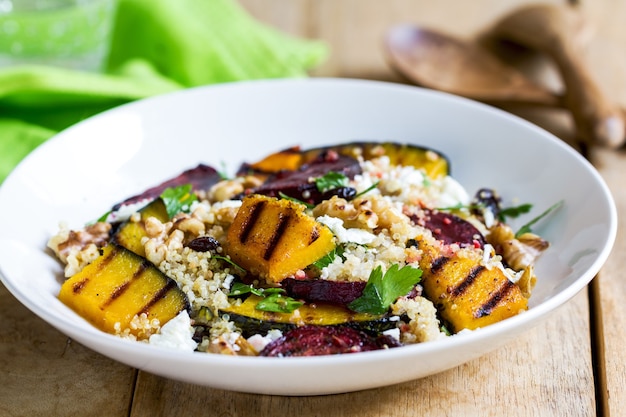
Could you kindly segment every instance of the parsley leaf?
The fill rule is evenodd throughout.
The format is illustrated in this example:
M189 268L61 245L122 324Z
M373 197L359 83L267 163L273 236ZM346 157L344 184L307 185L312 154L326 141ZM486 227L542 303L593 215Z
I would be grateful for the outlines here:
M349 185L349 181L348 177L343 174L334 171L330 171L323 176L315 179L315 183L317 188L319 192L324 192L338 188L346 187Z
M284 313L288 313L292 312L301 306L304 303L287 296L285 296L280 293L271 293L257 304L256 307L257 310L273 312Z
M550 207L538 216L533 219L529 222L522 226L515 235L516 238L526 233L532 232L531 227L532 226L552 212L558 209L564 204L563 199Z
M506 217L515 218L519 217L523 214L530 212L533 206L532 204L523 204L519 206L501 209L498 215L500 221L505 222Z
M263 297L263 289L258 289L250 285L245 284L241 282L234 282L229 292L229 296L238 296L252 293L252 294Z
M422 270L409 266L405 266L400 269L398 264L393 264L384 275L380 266L373 270L365 287L361 296L350 303L347 307L356 312L360 312L376 314L384 314L392 303L399 297L406 295L421 279Z
M340 246L338 246L330 252L325 255L321 258L314 262L313 261L313 265L320 269L321 269L331 264L338 256L343 258L344 248Z
M192 203L197 201L197 196L191 192L192 188L192 184L178 186L165 189L160 196L165 205L169 218L173 217L180 212L189 212Z
M234 282L228 295L233 297L248 294L253 294L262 298L257 304L255 308L261 311L265 311L283 313L290 313L300 307L304 303L285 295L284 296L285 290L278 288L255 288L254 286L245 284L241 282Z

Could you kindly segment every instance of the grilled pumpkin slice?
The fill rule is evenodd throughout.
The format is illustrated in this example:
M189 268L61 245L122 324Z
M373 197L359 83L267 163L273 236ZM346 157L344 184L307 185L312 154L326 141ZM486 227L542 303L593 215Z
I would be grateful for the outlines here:
M356 313L343 306L323 303L304 304L292 313L282 313L263 311L256 308L262 298L251 294L239 305L234 305L226 309L221 310L221 314L228 314L230 320L234 322L240 329L244 337L249 337L255 334L266 334L269 330L276 329L285 332L297 327L306 325L325 326L345 325L369 333L379 333L397 327L399 322L391 320L389 316L366 313Z
M457 332L463 329L475 329L486 326L516 315L527 309L527 300L523 295L520 289L515 283L511 282L501 269L496 267L488 269L475 260L458 254L450 256L443 256L433 247L419 241L419 246L423 251L423 255L420 265L423 271L421 283L423 287L425 296L434 302L442 318L452 327L452 331Z
M305 213L305 205L288 200L253 194L244 198L241 206L227 234L225 249L233 261L254 275L261 277L270 284L274 284L315 262L335 248L334 237L330 230Z
M261 160L251 164L244 164L239 171L239 175L253 174L258 175L262 180L270 174L274 174L283 170L296 170L315 159L323 152L334 151L342 155L350 156L355 158L360 156L367 160L385 155L389 157L391 164L411 166L424 170L430 178L439 178L448 175L450 171L448 159L442 154L431 149L414 145L391 142L370 142L359 141L339 145L319 147L301 151L298 147L292 147L269 155Z
M158 198L140 210L140 221L136 222L131 220L124 222L118 229L113 236L113 242L129 250L142 257L145 257L145 248L141 241L143 237L147 236L145 224L146 219L153 216L162 222L165 222L169 219L165 205L161 198Z
M81 271L64 282L59 293L59 299L99 329L109 333L116 333L116 324L118 322L121 330L130 328L130 323L134 316L145 313L149 320L158 319L161 326L185 309L189 308L187 297L178 287L176 282L162 273L148 261L121 246L110 244L103 248L100 256ZM131 329L131 333L141 337L141 329Z

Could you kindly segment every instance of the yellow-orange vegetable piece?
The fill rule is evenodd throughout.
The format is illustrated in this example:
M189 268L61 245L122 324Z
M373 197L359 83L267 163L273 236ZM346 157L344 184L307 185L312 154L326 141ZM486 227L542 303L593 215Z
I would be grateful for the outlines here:
M113 241L119 245L124 247L142 257L145 257L145 248L141 241L147 234L145 227L145 222L148 217L154 217L158 219L162 222L165 222L169 219L165 205L162 200L158 198L139 211L141 216L139 223L131 220L126 221L113 236Z
M161 273L157 268L146 260L118 245L110 244L102 249L102 254L95 261L88 265L80 272L71 277L64 282L59 293L59 299L96 327L108 333L116 333L115 326L118 322L121 330L128 328L134 316L145 313L149 320L158 319L161 326L174 317L182 310L188 308L188 302L186 296L178 287L175 281ZM131 329L131 333L140 336L141 329Z
M492 324L516 315L527 309L527 300L517 285L509 280L503 271L498 267L487 268L474 259L464 257L458 253L451 256L442 256L436 248L420 242L419 248L423 250L423 256L420 265L423 271L421 283L423 287L425 296L434 302L442 318L450 324L454 333L466 328L472 330Z
M226 242L226 252L234 262L270 283L277 283L321 258L335 248L334 237L330 230L306 214L304 205L292 201L259 195L252 195L244 198L242 205L229 229Z
M267 155L265 158L250 165L249 168L255 171L259 171L265 173L276 173L282 170L297 170L302 164L302 154L299 148L290 148Z
M367 313L361 313L352 311L341 305L323 303L309 304L305 303L293 312L288 313L284 313L265 311L257 309L257 305L264 298L254 295L250 295L240 304L234 305L221 310L226 313L233 313L248 318L254 319L263 322L289 323L299 325L315 325L319 326L345 324L347 323L370 322L381 319L384 316Z

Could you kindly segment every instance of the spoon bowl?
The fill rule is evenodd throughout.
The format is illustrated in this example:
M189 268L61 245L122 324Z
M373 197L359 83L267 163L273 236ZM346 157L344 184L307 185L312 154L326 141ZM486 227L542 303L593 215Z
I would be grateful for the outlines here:
M499 59L491 52L477 43L470 42L430 29L408 24L392 26L386 34L385 49L390 65L397 71L414 83L425 87L447 92L496 105L509 105L514 104L537 105L555 107L560 105L560 97L526 77L523 73Z
M565 87L564 104L572 113L579 134L587 143L595 143L611 147L621 146L625 139L625 128L623 116L619 107L609 101L598 86L581 58L580 49L573 40L581 25L581 15L571 8L548 5L532 5L523 7L502 18L489 31L494 38L504 39L541 52L552 58L558 68Z

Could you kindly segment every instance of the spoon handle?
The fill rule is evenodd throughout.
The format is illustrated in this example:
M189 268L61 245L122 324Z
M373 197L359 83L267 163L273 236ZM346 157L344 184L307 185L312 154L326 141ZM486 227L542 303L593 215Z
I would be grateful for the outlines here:
M587 68L570 45L564 43L561 48L554 48L552 56L559 69L566 88L563 98L565 106L570 110L580 136L588 142L594 142L612 148L621 146L625 138L626 129L622 115L618 107L609 102L596 83Z
M595 82L588 69L580 58L580 53L571 40L572 30L580 20L580 16L570 9L546 5L525 6L500 21L492 30L493 35L542 52L553 58L558 68L566 88L563 97L563 103L571 112L580 137L588 143L594 143L614 148L621 146L626 138L626 130L624 119L620 109L608 100Z

